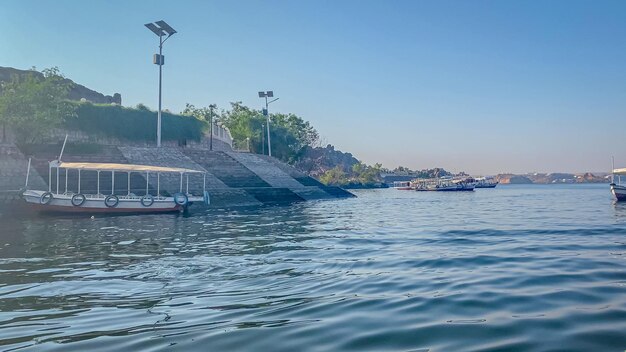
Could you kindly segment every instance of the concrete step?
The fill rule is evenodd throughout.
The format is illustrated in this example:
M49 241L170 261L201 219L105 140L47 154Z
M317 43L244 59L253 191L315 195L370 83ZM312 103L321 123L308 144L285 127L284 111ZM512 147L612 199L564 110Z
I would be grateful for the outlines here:
M206 171L202 166L192 160L183 153L181 149L173 148L139 147L117 147L120 151L129 162L135 164L185 168L202 171ZM160 174L159 182L160 188L167 191L172 194L180 191L180 175L169 173ZM189 175L189 191L194 194L201 194L203 187L203 175ZM226 188L226 185L212 174L207 171L206 178L206 189L222 188ZM183 191L187 191L187 174L183 179ZM155 175L150 175L150 183L156 185L157 180Z
M294 188L290 190L295 193L302 198L309 200L316 200L323 199L336 198L336 196L332 194L326 192L318 186L301 186L303 187Z
M286 188L246 188L245 190L251 195L258 200L264 204L285 204L304 201L305 199L299 196L290 190Z
M228 155L239 162L273 187L290 188L288 189L301 188L303 185L279 168L273 163L258 157L254 154L246 153L229 152Z
M239 188L264 187L271 187L270 185L240 163L224 152L184 149L183 153L216 177L228 187Z
M280 169L305 186L324 186L324 184L300 171L293 167L275 158L265 155L255 155L259 158L261 158L273 164Z
M340 187L332 186L322 186L321 189L330 194L333 195L338 198L351 198L356 197L355 195L351 193Z
M229 188L225 189L213 189L209 190L210 198L210 208L226 208L242 206L258 206L264 204L245 190L246 189L236 188Z

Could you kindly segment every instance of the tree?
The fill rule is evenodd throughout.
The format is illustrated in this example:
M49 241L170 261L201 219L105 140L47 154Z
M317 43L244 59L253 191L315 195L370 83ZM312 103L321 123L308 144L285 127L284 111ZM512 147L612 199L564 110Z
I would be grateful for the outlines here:
M265 122L265 118L257 111L244 106L241 102L231 102L231 109L227 111L222 111L219 117L220 121L228 128L234 140L240 142L249 138L251 152L257 153L261 153L263 149L263 140L266 138L261 134L265 132L263 128Z
M59 126L67 118L75 116L75 105L66 99L71 87L71 82L63 77L57 68L44 69L41 75L34 71L26 75L14 76L11 81L3 84L0 88L0 122L3 127L3 141L6 137L5 130L6 126L14 131L21 142L33 142L42 138L49 130Z
M207 121L208 122L210 118L211 110L210 108L204 107L198 108L193 105L187 102L185 108L182 112L182 116L183 115L193 116L201 120Z
M322 175L320 177L320 181L327 185L344 185L348 183L348 180L345 173L341 167L342 166L337 166L327 171Z
M292 163L298 159L306 146L314 146L317 142L319 138L317 131L306 121L294 114L270 114L270 132L272 151L273 156L288 163ZM252 109L244 105L240 102L231 103L231 110L222 112L220 119L229 129L233 138L237 141L242 141L250 138L250 143L251 151L257 153L261 153L267 141L266 130L266 118L261 111Z

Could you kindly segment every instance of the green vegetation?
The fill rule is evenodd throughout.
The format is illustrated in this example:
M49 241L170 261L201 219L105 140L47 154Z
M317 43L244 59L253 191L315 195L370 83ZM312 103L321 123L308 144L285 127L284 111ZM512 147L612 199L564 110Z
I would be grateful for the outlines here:
M380 184L380 173L381 165L377 163L374 167L366 165L361 162L352 165L352 166L348 172L345 172L343 168L339 165L323 173L320 177L321 182L327 185L333 185L345 187L371 187Z
M2 83L0 87L0 123L3 129L2 139L6 140L6 127L14 131L19 140L32 142L40 140L51 129L60 126L65 120L70 121L75 115L75 107L70 101L66 100L71 84L62 76L57 68L44 69L42 75L36 72L20 77L16 76L9 82Z
M369 166L361 162L352 165L352 166L348 172L345 172L342 166L338 165L331 169L324 172L319 178L322 183L329 185L339 186L349 188L359 188L382 187L380 175L382 165L377 163L373 166Z
M66 120L63 127L74 130L79 130L94 135L106 137L112 137L134 141L156 141L157 113L140 104L135 108L127 108L116 105L100 104L93 104L86 102L73 103L76 107L77 118ZM167 112L162 112L162 139L173 141L189 140L200 141L204 132L208 127L207 123L193 116L177 115Z
M393 170L389 171L390 170L383 170L390 173L394 173L400 175L409 175L415 178L424 179L436 178L446 176L451 176L451 173L442 168L437 168L418 170L412 170L406 167L399 166ZM467 175L463 172L461 172L457 175Z
M81 131L93 136L110 137L123 140L153 142L156 138L157 113L141 103L132 109L116 105L71 101L66 98L73 84L61 75L57 68L51 68L39 73L33 70L31 74L16 77L0 86L0 123L4 129L9 128L15 133L21 144L44 143L48 131L58 128ZM350 154L337 151L330 145L325 148L319 147L319 134L311 124L295 114L277 114L270 114L270 125L272 156L297 167L329 185L352 186L373 186L380 183L381 165L368 166L359 161ZM180 115L173 114L166 110L162 114L162 139L172 141L200 141L209 128L210 118L228 128L235 142L248 144L252 153L267 152L267 120L261 111L249 108L240 102L234 102L229 109L213 115L212 107L206 108L188 104ZM89 147L79 146L84 149Z
M294 114L270 114L270 132L272 151L272 156L288 163L293 163L300 158L306 147L314 147L320 139L317 131L306 121ZM246 141L249 137L251 153L263 153L263 142L266 138L266 119L259 110L255 110L238 103L231 103L231 110L223 111L218 118L230 131L234 141Z

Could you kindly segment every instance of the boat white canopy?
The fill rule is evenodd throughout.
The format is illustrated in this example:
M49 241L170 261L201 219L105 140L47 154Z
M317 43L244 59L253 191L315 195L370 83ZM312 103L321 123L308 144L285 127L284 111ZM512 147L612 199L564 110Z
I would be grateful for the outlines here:
M613 170L613 174L622 176L626 176L626 168L618 168L620 169L615 169Z
M204 171L182 168L154 166L148 165L128 164L106 163L69 162L61 162L56 165L51 165L54 167L69 169L89 170L98 171L109 171L132 172L161 172L184 173L206 173Z

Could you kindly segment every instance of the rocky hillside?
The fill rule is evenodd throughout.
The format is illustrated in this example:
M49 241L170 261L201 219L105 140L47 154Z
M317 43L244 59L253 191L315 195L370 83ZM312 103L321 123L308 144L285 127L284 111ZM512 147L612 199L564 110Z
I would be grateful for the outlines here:
M351 173L354 165L360 162L350 153L345 153L335 149L332 145L328 144L325 148L321 147L314 148L306 147L302 153L300 158L293 166L297 169L311 176L318 178L328 171L339 166L345 173Z
M563 173L536 173L519 175L513 174L500 174L495 177L501 184L528 184L532 183L541 184L570 183L604 183L608 182L606 175L596 175L588 172L586 173L577 174Z
M96 104L109 104L113 103L121 105L121 95L118 93L113 94L113 96L106 95L90 89L84 86L67 79L73 85L69 93L68 98L71 100L79 101L83 99ZM32 70L22 70L9 67L0 67L0 82L7 82L12 80L14 76L23 76L29 74L33 74L37 76L43 77L43 73Z

